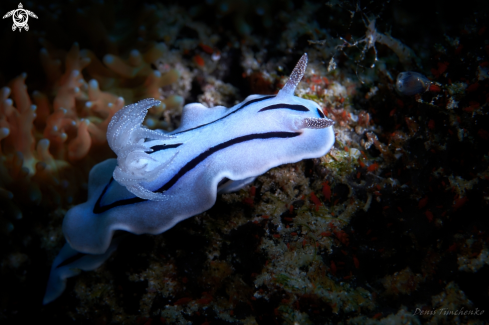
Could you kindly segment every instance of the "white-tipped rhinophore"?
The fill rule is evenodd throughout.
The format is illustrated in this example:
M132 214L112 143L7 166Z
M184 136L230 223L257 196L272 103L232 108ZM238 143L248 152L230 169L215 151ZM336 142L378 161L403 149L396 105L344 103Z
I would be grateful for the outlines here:
M321 129L329 127L333 125L334 125L334 121L331 120L326 118L313 118L307 117L309 118L305 118L298 120L296 120L296 125L297 129Z
M288 80L284 86L279 92L277 96L278 97L291 95L293 96L296 88L299 83L303 77L307 66L308 60L308 56L306 52L300 59L293 70Z

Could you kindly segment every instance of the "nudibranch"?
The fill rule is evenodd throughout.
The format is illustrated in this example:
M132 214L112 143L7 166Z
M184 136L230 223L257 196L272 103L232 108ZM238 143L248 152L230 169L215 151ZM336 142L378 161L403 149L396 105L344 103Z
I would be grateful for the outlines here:
M117 159L109 159L95 166L89 176L88 201L73 208L67 212L63 224L63 232L68 242L53 263L44 304L56 299L64 290L66 278L77 274L72 269L90 270L99 266L117 246L120 236L116 232L124 231L136 234L159 234L173 227L176 223L207 210L215 204L217 194L235 191L250 183L258 176L279 165L297 162L303 159L321 157L331 149L335 140L332 121L326 117L317 103L294 96L294 90L304 75L307 64L307 53L298 62L285 86L275 95L252 95L232 108L218 107L208 108L198 103L189 104L184 107L180 127L173 132L165 133L144 128L142 124L148 109L160 103L154 99L148 99L126 106L114 115L108 127L107 137L110 147L117 154Z

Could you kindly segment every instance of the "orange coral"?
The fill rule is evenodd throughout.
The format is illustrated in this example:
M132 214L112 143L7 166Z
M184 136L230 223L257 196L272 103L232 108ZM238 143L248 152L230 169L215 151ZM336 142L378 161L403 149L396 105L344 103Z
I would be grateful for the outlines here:
M46 88L29 95L26 83L27 74L23 73L11 81L8 87L0 88L0 200L3 206L0 215L22 216L21 210L17 207L19 203L51 204L70 203L81 189L80 185L86 177L81 170L86 173L96 161L104 159L110 151L106 145L106 129L113 115L124 106L125 100L129 102L143 98L151 97L163 100L163 105L152 112L148 125L157 127L159 122L158 117L164 108L181 109L183 99L178 96L161 97L160 88L175 82L179 76L178 70L171 70L163 73L152 69L151 65L161 59L164 54L164 46L156 44L143 54L133 49L127 61L113 55L105 55L104 60L106 67L90 50L80 50L76 42L67 53L55 48L47 41L40 40L44 47L40 52L40 59L47 78ZM81 168L80 161L98 147L103 154L94 159L90 159L88 165ZM84 75L93 78L86 81ZM73 164L77 164L78 168L73 168ZM0 223L5 224L3 218Z
M36 117L36 112L37 107L33 105L29 97L24 82L27 74L23 74L11 81L11 88L5 86L0 92L0 125L2 128L2 133L5 138L3 142L7 150L14 149L22 153L26 160L26 166L31 172L34 168L35 163L33 159L34 145L34 138L32 133L33 121ZM14 100L8 98L11 93ZM14 101L17 108L13 107Z

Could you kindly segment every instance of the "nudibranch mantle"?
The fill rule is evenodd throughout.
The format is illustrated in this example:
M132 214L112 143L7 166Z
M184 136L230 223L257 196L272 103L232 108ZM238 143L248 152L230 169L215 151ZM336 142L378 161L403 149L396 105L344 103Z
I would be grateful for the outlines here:
M114 232L121 230L136 234L160 234L181 221L211 208L215 203L217 194L231 192L239 189L270 169L283 164L297 162L303 159L321 157L331 149L335 140L332 120L326 118L318 104L312 101L294 96L294 91L304 74L307 63L307 54L303 54L287 82L277 95L252 95L230 109L222 106L209 108L197 103L186 105L183 110L181 125L175 131L168 133L152 131L141 126L148 109L160 103L155 99L147 99L125 107L115 114L108 128L107 137L110 146L117 155L117 159L109 159L95 166L89 176L88 201L68 210L63 223L63 232L71 249L66 249L67 262L57 258L57 263L66 267L76 262L75 250L93 266L101 260L96 256L105 255L113 248L118 237L113 239ZM58 279L62 280L71 275L60 271L53 265L46 297ZM57 291L64 287L64 282Z

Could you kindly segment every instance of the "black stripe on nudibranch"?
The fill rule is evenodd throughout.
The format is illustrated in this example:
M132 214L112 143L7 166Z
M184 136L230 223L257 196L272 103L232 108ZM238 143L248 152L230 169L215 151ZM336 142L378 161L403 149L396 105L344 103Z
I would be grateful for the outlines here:
M109 210L118 206L126 205L131 204L147 201L147 199L143 199L138 197L135 197L128 199L117 201L107 205L103 206L101 206L101 202L103 197L107 191L109 187L114 180L112 176L111 178L100 195L97 201L94 206L93 211L94 214L99 214Z
M318 113L321 118L325 118L325 116L322 111L318 108L317 109Z
M163 192L168 190L182 177L188 172L194 168L201 162L213 154L217 152L233 145L253 140L259 139L282 138L290 138L295 137L300 135L302 133L294 132L267 132L269 133L256 134L252 134L239 137L232 139L210 148L193 159L188 162L185 166L181 168L179 172L169 181L164 185L154 192Z
M217 188L218 186L218 188L228 182L231 181L231 180L225 177L218 183Z
M245 103L240 107L228 114L220 118L208 123L200 125L196 127L185 130L175 133L173 133L173 135L180 134L193 130L206 126L224 119L249 105L259 102L276 97L274 96L266 96L264 97L251 100Z
M146 153L151 154L152 154L159 151L174 148L176 148L183 144L184 143L177 143L179 144L164 145L157 145L150 148L154 151L146 151Z
M213 154L219 151L240 143L261 139L286 138L292 138L300 135L302 133L296 132L267 132L269 133L251 134L235 138L222 143L208 149L188 162L165 184L154 192L159 192L161 193L170 189L176 182L200 163ZM137 197L122 200L103 206L100 205L103 197L108 189L113 179L112 177L111 179L102 192L94 206L93 211L94 214L102 213L116 207L126 205L147 201L148 200Z
M61 262L60 264L55 267L58 268L59 268L72 263L78 260L87 255L87 254L82 253L78 253L74 255Z
M281 103L279 104L278 104L267 106L259 110L259 112L276 109L288 109L298 111L303 111L307 112L310 110L305 107L306 106L300 105L294 105Z
M260 102L264 100L270 99L275 97L275 95L269 95L271 96L267 96L260 98L259 98L249 101L245 103L240 107L235 111L242 109L247 106L248 106L257 102ZM233 113L236 111L232 112Z

